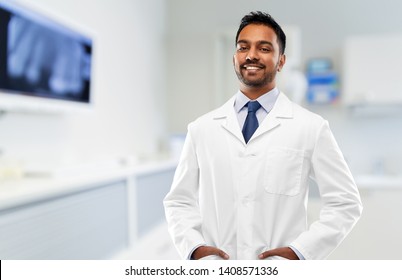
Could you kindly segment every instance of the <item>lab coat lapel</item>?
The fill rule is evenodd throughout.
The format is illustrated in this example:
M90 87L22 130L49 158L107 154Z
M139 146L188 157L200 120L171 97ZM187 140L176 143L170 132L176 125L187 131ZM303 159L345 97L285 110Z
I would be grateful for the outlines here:
M292 102L281 91L273 108L255 132L250 141L254 139L279 126L282 120L285 119L293 118ZM235 111L233 107L235 97L232 98L214 112L213 119L217 121L221 121L222 127L245 144L244 140Z
M213 119L217 121L221 121L221 124L223 128L241 141L244 142L244 140L239 124L233 105L234 105L235 97L230 98L226 103L216 110Z
M282 120L285 119L293 118L292 102L281 92L278 97L276 103L271 111L264 120L259 126L250 140L251 141L256 138L277 127L280 126Z

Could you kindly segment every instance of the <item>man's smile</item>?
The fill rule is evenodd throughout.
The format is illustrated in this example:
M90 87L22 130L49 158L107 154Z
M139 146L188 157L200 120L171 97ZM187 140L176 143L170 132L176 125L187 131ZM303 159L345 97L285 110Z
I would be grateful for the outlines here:
M260 70L264 69L265 67L264 65L258 64L244 64L242 67L243 69L254 72Z
M248 70L257 70L265 68L263 65L247 64L245 65L243 65L242 68Z
M263 65L247 64L242 66L242 69L247 71L249 73L255 73L259 71L264 69L265 67Z

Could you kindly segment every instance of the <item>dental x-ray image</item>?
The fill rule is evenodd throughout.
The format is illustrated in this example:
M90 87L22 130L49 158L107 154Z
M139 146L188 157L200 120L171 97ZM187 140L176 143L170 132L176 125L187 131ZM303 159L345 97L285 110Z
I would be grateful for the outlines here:
M2 45L3 57L6 67L2 69L0 87L12 93L83 102L89 102L90 95L89 91L90 81L92 46L91 40L62 27L55 25L49 21L39 21L14 11L3 10L1 14L2 32Z

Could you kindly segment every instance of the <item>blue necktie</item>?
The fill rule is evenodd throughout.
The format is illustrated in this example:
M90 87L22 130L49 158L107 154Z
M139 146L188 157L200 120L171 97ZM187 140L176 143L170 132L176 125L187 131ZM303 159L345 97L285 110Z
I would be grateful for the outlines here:
M248 113L244 124L242 132L246 143L248 143L249 139L251 138L255 131L258 127L258 121L256 116L256 112L261 106L258 101L250 101L245 105L248 109Z

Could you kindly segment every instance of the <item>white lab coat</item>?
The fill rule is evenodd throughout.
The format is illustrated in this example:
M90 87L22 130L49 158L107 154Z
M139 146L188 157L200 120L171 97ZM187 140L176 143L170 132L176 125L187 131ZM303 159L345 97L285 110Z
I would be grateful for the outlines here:
M248 143L244 142L238 120L233 107L234 97L221 107L201 117L189 125L187 136L171 189L164 200L165 211L169 230L175 245L182 258L188 258L190 253L197 245L204 244L217 247L225 251L233 259L257 259L258 254L269 249L292 245L307 259L324 259L335 249L350 231L361 215L362 206L358 190L347 165L326 121L318 115L314 114L291 102L284 94L280 93L275 106L260 125ZM318 219L309 228L307 224L308 177L316 179L323 205Z

